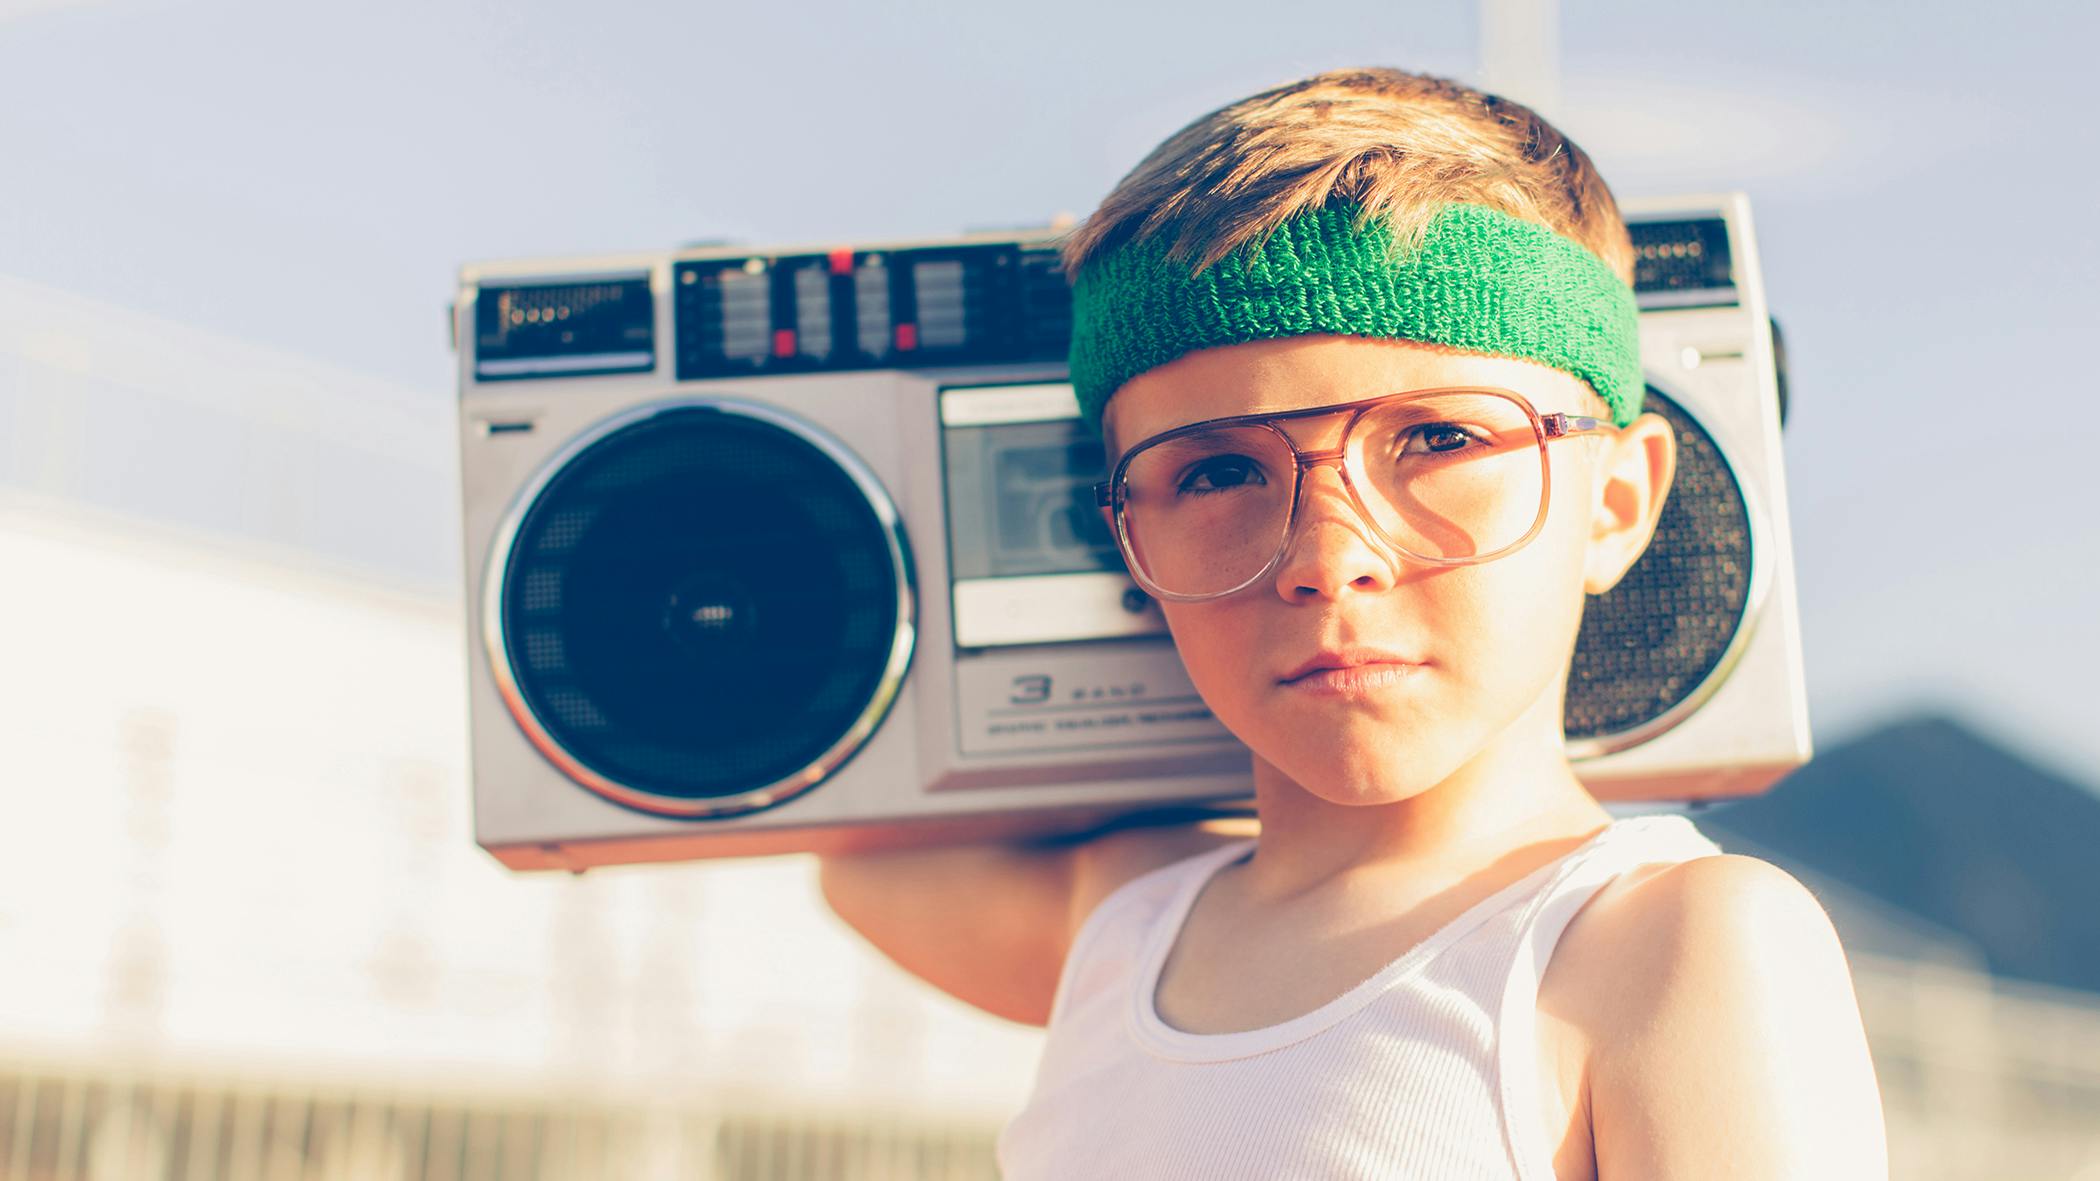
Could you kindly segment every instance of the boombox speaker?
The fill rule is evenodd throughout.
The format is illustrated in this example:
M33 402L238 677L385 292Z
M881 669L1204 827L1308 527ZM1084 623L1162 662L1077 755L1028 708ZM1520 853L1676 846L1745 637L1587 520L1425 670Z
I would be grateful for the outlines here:
M1140 810L1247 811L1251 758L1195 694L1156 605L1133 585L1089 495L1105 466L1064 378L1071 300L1048 229L876 245L702 249L466 265L452 316L459 370L472 780L477 841L507 865L523 870L1071 833ZM1651 548L1612 592L1589 599L1567 692L1565 730L1578 774L1605 803L1672 805L1756 793L1809 756L1780 441L1785 396L1745 198L1734 194L1631 206L1648 405L1676 427L1678 472Z

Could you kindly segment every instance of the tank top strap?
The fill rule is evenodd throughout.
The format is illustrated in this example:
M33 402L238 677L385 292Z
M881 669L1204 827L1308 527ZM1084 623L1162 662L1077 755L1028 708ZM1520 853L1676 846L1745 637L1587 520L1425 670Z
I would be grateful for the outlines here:
M1656 862L1675 863L1725 852L1682 814L1662 813L1620 819L1601 840L1568 861L1530 901L1517 926L1513 955L1496 1016L1498 1068L1505 1135L1520 1181L1553 1181L1551 1147L1545 1143L1540 1130L1536 1017L1537 993L1555 946L1578 910L1609 882L1635 866Z

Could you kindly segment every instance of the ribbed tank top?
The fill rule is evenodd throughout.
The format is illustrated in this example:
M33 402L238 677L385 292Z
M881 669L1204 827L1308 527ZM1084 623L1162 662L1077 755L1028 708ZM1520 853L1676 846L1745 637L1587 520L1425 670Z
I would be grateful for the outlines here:
M1617 875L1646 862L1676 862L1723 852L1684 815L1665 813L1615 818L1582 845L1480 901L1351 990L1297 1019L1249 1031L1204 1035L1175 1029L1160 1019L1152 1002L1162 969L1199 892L1220 869L1249 855L1258 837L1230 843L1137 876L1100 902L1078 930L1060 976L1031 1095L997 1136L997 1161L1005 1181L1048 1179L1400 1178L1553 1181L1552 1150L1542 1133L1535 1014L1538 987L1560 933L1585 901Z

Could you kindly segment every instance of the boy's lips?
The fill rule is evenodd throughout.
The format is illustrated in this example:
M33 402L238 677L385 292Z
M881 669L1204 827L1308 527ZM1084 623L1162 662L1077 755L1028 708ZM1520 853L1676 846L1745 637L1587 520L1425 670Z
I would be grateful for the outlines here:
M1290 684L1321 670L1350 668L1372 664L1417 665L1423 662L1388 649L1368 646L1348 646L1333 648L1325 648L1278 678L1280 684Z

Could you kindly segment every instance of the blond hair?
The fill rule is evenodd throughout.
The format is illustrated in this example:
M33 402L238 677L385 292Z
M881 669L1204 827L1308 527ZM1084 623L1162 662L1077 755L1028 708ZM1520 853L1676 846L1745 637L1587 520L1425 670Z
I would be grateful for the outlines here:
M1384 216L1399 247L1419 245L1424 228L1439 209L1452 202L1477 203L1547 227L1583 245L1630 285L1633 273L1633 246L1612 194L1584 151L1526 106L1447 80L1385 67L1332 70L1258 93L1204 115L1165 140L1115 186L1094 212L1065 236L1060 245L1065 272L1074 276L1097 254L1126 242L1166 237L1169 257L1207 268L1244 243L1261 241L1292 216L1338 199L1358 202L1364 219Z

